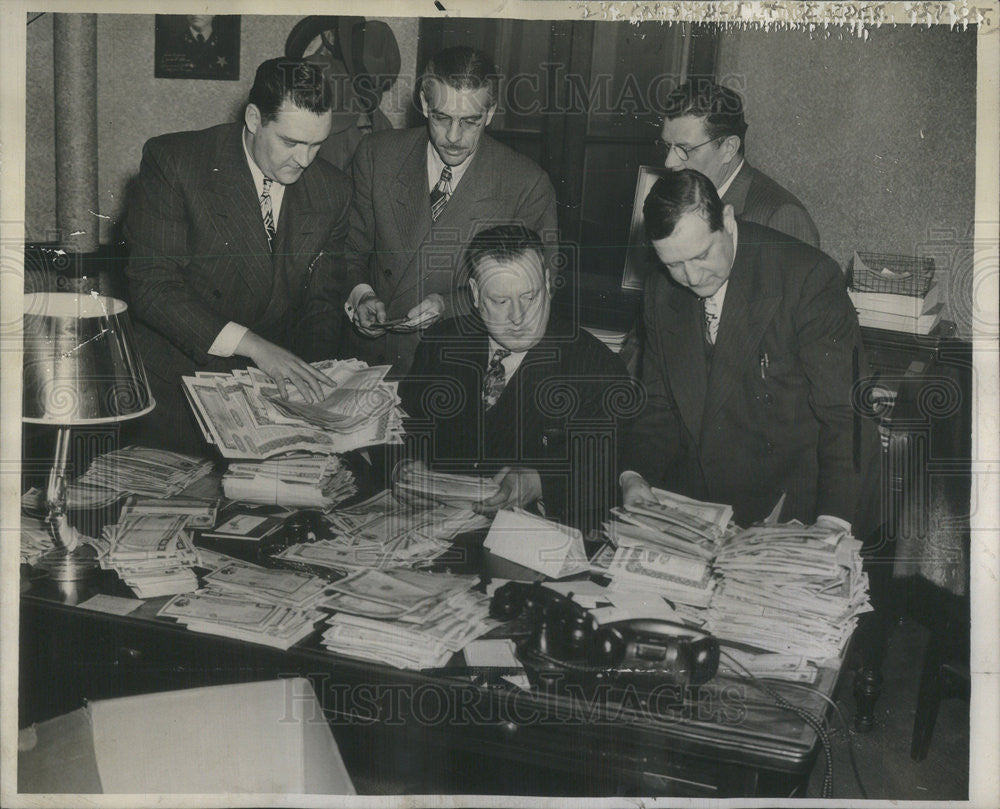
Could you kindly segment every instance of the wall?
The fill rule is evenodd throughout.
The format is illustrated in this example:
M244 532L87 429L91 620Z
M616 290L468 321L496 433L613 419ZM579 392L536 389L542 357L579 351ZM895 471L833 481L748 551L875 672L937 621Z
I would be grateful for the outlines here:
M824 249L845 268L855 250L934 256L948 302L945 316L955 321L963 337L971 334L971 227L974 219L976 58L975 31L886 26L871 30L867 42L846 31L788 32L730 31L721 38L719 76L744 93L748 123L747 155L752 163L782 183L802 200L817 224Z
M98 162L102 243L111 240L122 212L123 194L129 179L138 171L142 145L148 138L165 132L199 129L237 117L240 112L259 62L283 53L286 37L300 16L241 16L240 79L236 82L153 78L154 15L102 15L98 17ZM27 28L27 47L26 238L30 241L51 240L55 224L55 180L52 45L52 14L44 14ZM385 19L396 36L403 62L397 87L383 99L382 108L395 126L403 126L416 67L417 19Z

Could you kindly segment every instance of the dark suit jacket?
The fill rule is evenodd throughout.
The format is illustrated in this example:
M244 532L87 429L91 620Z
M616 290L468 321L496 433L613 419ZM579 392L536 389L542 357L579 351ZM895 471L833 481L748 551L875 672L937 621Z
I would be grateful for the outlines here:
M723 202L734 207L735 214L742 219L768 227L818 248L820 244L818 231L812 219L800 201L782 186L744 161L743 165L723 197Z
M285 188L273 252L269 249L254 184L241 143L243 124L224 124L200 131L169 134L151 139L144 147L139 175L126 217L126 234L129 245L128 279L137 341L159 405L148 419L153 430L141 439L162 446L200 446L180 388L180 377L199 371L227 370L247 363L244 357L217 358L206 352L227 322L232 320L310 360L332 357L338 349L344 321L342 313L342 254L351 192L349 178L322 160L313 161L297 182Z
M551 243L550 259L557 247L557 221L554 191L546 173L532 161L484 134L458 187L436 222L431 222L427 168L428 136L425 127L372 134L359 143L352 165L354 193L346 255L354 282L368 282L386 305L388 319L402 317L430 293L442 294L448 303L445 318L467 313L465 281L457 277L463 249L475 233L500 222L521 221ZM358 355L371 363L392 363L396 372L402 374L410 367L420 334L391 334L372 340L358 337Z
M484 410L481 394L483 376L488 365L489 343L483 322L475 315L444 321L428 330L421 341L410 373L399 388L405 411L413 417L408 426L409 440L417 444L413 451L438 469L492 474L505 464L534 467L541 475L546 515L587 530L598 527L617 494L619 424L636 408L636 392L620 360L593 336L552 315L545 338L529 350L492 409Z
M648 278L644 296L644 321L648 330L642 377L649 398L635 422L626 447L626 466L643 474L651 483L694 497L733 505L735 520L743 526L765 518L784 490L787 495L782 517L812 523L818 515L828 514L852 521L859 536L871 527L858 525L858 493L878 454L874 424L856 417L851 398L854 380L865 374L859 326L838 266L825 254L800 242L784 242L775 231L744 221L738 221L738 242L709 371L702 323L703 309L700 299L659 271Z

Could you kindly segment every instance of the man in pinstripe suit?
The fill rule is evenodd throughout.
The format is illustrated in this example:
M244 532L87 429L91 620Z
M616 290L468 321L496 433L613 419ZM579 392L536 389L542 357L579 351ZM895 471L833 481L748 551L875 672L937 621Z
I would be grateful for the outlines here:
M337 278L351 195L349 178L315 155L330 131L332 98L319 69L300 59L268 59L258 69L242 122L155 137L146 143L137 183L125 222L130 252L127 272L138 341L157 403L156 413L138 423L133 442L196 453L204 446L183 396L180 378L198 371L226 371L252 363L273 377L284 395L292 384L310 399L319 395L322 376L306 362L336 355L339 345L343 300Z
M749 164L744 157L746 124L741 97L730 89L706 80L695 79L681 85L666 97L660 143L664 151L664 166L669 169L695 169L711 179L723 203L733 206L735 215L744 220L768 227L816 247L820 246L819 234L813 221L801 202L781 185Z

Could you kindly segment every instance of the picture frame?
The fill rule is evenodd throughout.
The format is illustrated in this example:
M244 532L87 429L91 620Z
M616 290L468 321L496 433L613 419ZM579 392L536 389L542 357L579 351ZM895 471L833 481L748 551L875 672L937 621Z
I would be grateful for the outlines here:
M235 81L239 79L240 45L240 15L180 15L156 14L155 20L154 78L216 80Z

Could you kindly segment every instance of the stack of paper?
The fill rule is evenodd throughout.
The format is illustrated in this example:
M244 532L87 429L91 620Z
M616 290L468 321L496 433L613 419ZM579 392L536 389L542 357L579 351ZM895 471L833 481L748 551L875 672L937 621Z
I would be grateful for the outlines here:
M928 334L940 321L943 311L939 284L934 279L934 262L901 256L882 256L875 254L855 252L851 265L852 284L847 291L858 313L859 322L863 326L923 335Z
M483 546L496 556L556 579L589 571L590 564L586 556L581 532L577 529L548 520L518 508L508 510L502 509L497 512Z
M200 593L204 595L216 595L229 598L242 598L255 601L263 601L302 610L312 609L322 604L326 598L328 582L322 578L298 571L266 568L236 559L204 576L204 588Z
M500 486L490 479L471 475L451 474L430 471L421 464L402 464L393 484L395 494L405 499L420 501L432 501L466 507L480 503L496 495Z
M370 445L402 442L402 413L397 392L398 383L383 380L390 366L368 367L363 361L353 359L344 361L329 360L312 364L330 379L330 385L323 385L324 400L310 404L293 385L287 386L289 400L282 400L272 379L256 368L225 373L199 373L194 377L183 377L185 394L207 441L216 445L223 457L258 460L289 452L340 453Z
M605 575L611 579L608 589L630 592L639 592L660 595L676 605L686 605L690 607L707 608L712 598L715 583L709 562L680 555L662 552L641 547L619 547Z
M297 454L254 463L232 462L222 479L225 495L230 500L300 508L330 509L337 503L357 493L353 474L338 455L307 455Z
M489 519L472 511L441 504L420 508L402 503L386 490L358 505L333 511L327 518L336 538L292 545L274 557L279 560L346 571L364 568L385 569L416 566L428 563L450 546L450 540L460 533L481 529L489 525Z
M151 598L164 595L190 592L197 588L197 579L190 566L198 563L198 557L188 534L186 514L133 514L120 518L118 523L105 527L102 535L104 551L100 556L101 567L114 570L139 598Z
M435 574L404 570L389 572L368 570L357 572L331 585L340 594L330 598L325 605L339 611L328 620L329 627L323 634L323 645L336 653L385 663L401 668L418 669L445 666L453 654L501 623L488 617L490 598L485 594L470 592L479 577Z
M799 655L817 662L839 657L854 630L859 615L870 610L867 575L862 571L861 542L845 532L821 527L807 527L794 523L752 527L728 538L716 556L715 567L722 580L713 598L708 615L708 627L719 638L782 654Z
M304 610L242 595L231 597L210 593L192 593L173 597L159 612L157 616L173 618L193 631L216 635L263 644L281 649L287 649L312 633L317 622L324 616L319 610Z
M166 497L178 494L193 482L209 473L214 463L210 461L163 450L139 446L130 446L96 457L76 483L80 486L99 487L117 492L142 494L154 497Z
M596 327L586 326L586 330L588 331L610 349L613 353L620 353L628 333L624 331L604 329Z

